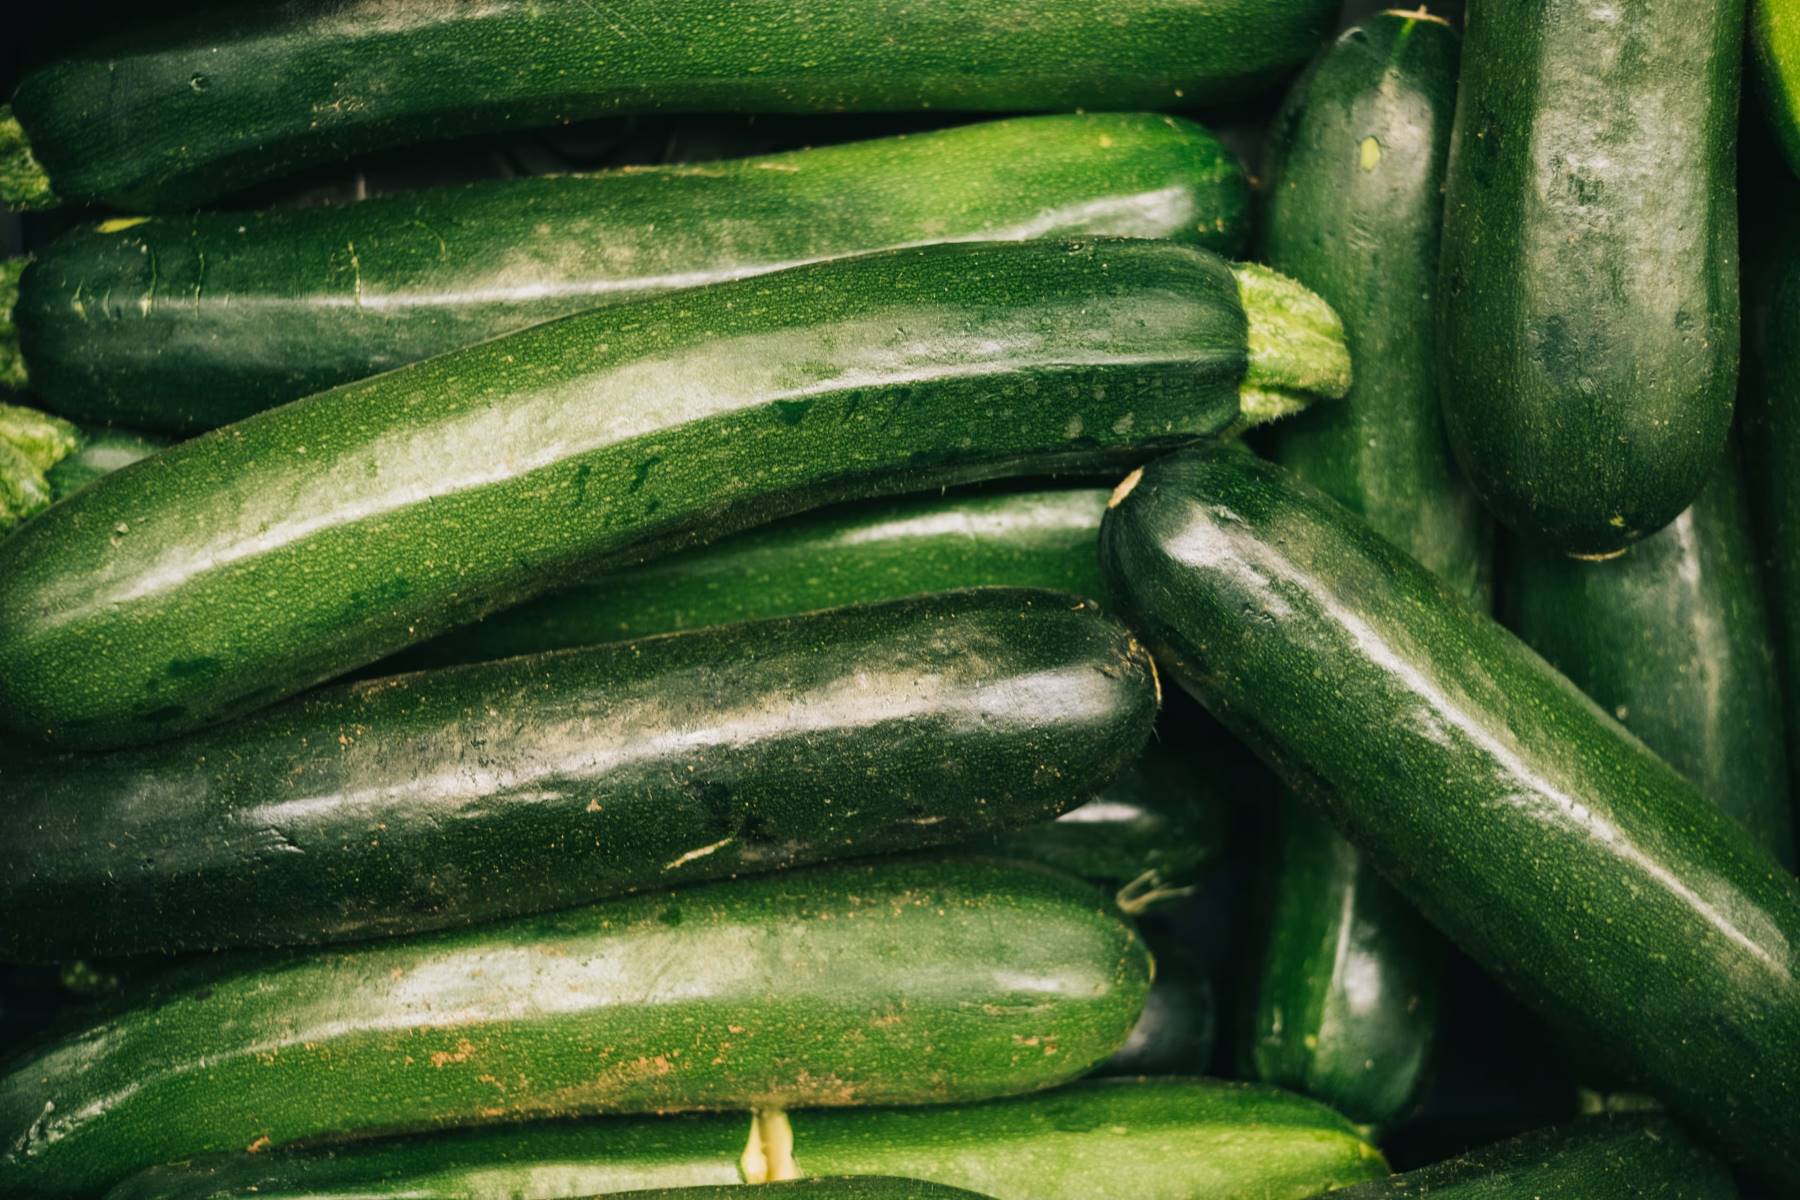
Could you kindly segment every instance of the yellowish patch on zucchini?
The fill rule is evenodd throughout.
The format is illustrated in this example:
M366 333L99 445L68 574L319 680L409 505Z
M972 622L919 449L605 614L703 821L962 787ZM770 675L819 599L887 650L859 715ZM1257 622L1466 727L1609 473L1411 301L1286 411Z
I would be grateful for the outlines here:
M104 234L111 234L124 231L146 223L153 218L147 216L111 218L101 222L97 227L97 232Z

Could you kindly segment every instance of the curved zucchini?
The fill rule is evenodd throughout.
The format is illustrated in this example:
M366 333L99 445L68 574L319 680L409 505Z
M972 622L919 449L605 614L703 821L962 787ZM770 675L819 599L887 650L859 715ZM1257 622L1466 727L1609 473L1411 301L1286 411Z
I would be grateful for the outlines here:
M1733 454L1726 455L1696 502L1670 525L1613 562L1587 564L1522 544L1510 555L1507 621L1526 642L1747 829L1765 850L1791 868L1795 850L1779 680L1762 580Z
M0 545L0 727L70 746L99 747L154 741L246 712L541 591L578 569L645 557L835 500L1126 458L1208 437L1348 385L1348 366L1334 314L1303 289L1260 268L1233 268L1203 250L1161 242L1124 240L943 245L837 260L579 314L319 394L194 439L86 488Z
M1608 555L1665 526L1693 501L1724 448L1735 396L1739 327L1736 147L1744 0L1725 0L1699 7L1653 0L1621 7L1595 0L1471 0L1447 186L1438 327L1443 409L1451 444L1476 490L1498 518L1524 536L1579 556Z
M1750 62L1754 67L1765 114L1779 141L1791 170L1800 175L1800 13L1783 0L1749 0Z
M918 243L1103 235L1168 238L1231 255L1241 249L1248 218L1248 188L1237 160L1205 130L1176 116L1107 113L1024 118L733 161L494 181L319 207L103 221L78 228L39 252L18 283L16 361L42 403L64 415L166 430L208 429L310 393L596 306L853 254Z
M1263 259L1328 299L1343 320L1357 375L1343 403L1303 414L1275 431L1273 457L1347 507L1471 599L1485 599L1489 574L1487 525L1445 442L1434 373L1432 326L1446 162L1455 101L1459 38L1450 24L1420 12L1384 12L1345 32L1296 83L1273 127ZM1291 800L1283 805L1276 836L1267 842L1270 897L1266 948L1241 1054L1250 1076L1315 1094L1358 1122L1385 1125L1406 1110L1420 1089L1436 1030L1443 947L1411 905L1394 893L1355 850Z
M1161 459L1121 486L1102 529L1102 563L1124 611L1168 671L1271 764L1461 947L1609 1065L1652 1089L1676 1115L1773 1180L1800 1183L1800 1144L1790 1134L1800 1103L1800 885L1742 829L1524 645L1353 515L1275 466L1240 454L1190 452Z
M1327 37L1339 7L1334 0L1116 0L1102 22L1082 0L1039 0L982 20L958 0L901 4L822 0L799 10L781 0L617 0L598 10L589 0L412 0L398 16L386 0L298 0L280 5L235 5L108 38L26 72L0 122L0 200L15 206L94 202L139 209L188 209L251 183L374 149L493 130L558 124L585 117L646 112L1052 111L1157 108L1219 100L1255 90L1301 62Z
M561 907L643 889L945 843L1055 815L1089 796L1139 753L1158 706L1149 659L1118 623L1064 594L991 588L331 687L227 726L163 744L104 755L60 755L1 770L8 802L0 812L0 955L14 961L346 940L427 930Z
M302 1141L554 1115L966 1101L1054 1086L1104 1059L1125 1040L1149 988L1150 960L1133 932L1092 889L1042 868L977 859L915 859L826 867L705 885L445 934L383 941L250 964L209 963L121 1012L14 1061L0 1078L0 1190L12 1197L80 1196L155 1163ZM930 971L899 969L925 960Z
M1041 587L1089 597L1102 594L1096 541L1107 494L1103 489L1061 488L1013 492L914 496L842 506L809 513L651 562L608 572L526 602L402 652L371 669L385 671L507 657L973 586Z
M1341 1117L1315 1102L1270 1088L1197 1079L1086 1080L1044 1095L976 1104L878 1110L816 1110L744 1121L740 1116L554 1123L363 1143L330 1151L234 1155L153 1169L113 1189L108 1200L546 1200L573 1194L817 1175L890 1175L905 1169L911 1176L1011 1200L1293 1200L1327 1189L1384 1175L1381 1155Z
M1673 1122L1660 1116L1634 1115L1584 1120L1556 1128L1539 1130L1424 1168L1328 1193L1331 1200L1385 1200L1426 1196L1433 1200L1638 1200L1736 1200L1738 1193L1729 1173L1709 1155L1694 1145Z

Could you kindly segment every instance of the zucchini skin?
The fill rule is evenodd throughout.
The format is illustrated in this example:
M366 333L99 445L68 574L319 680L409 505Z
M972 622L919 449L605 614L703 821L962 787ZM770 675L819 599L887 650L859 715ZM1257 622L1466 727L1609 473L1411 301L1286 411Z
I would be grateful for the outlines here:
M45 475L53 500L60 500L104 476L158 452L169 444L169 439L153 434L101 426L88 426L79 428L80 442L75 450L48 470Z
M1329 1193L1332 1200L1384 1200L1401 1197L1429 1197L1433 1200L1616 1200L1736 1200L1738 1193L1729 1173L1707 1153L1694 1145L1674 1122L1648 1113L1586 1119L1554 1128L1537 1130L1427 1167Z
M1178 940L1163 937L1153 928L1144 932L1157 969L1143 1009L1124 1044L1092 1073L1102 1077L1192 1076L1204 1073L1212 1061L1217 1023L1217 1003L1212 980L1201 961Z
M1047 1094L969 1105L847 1111L819 1110L790 1113L797 1166L806 1175L891 1174L902 1161L913 1176L1010 1200L1284 1200L1385 1175L1382 1157L1341 1117L1313 1101L1262 1086L1198 1079L1084 1080ZM224 1157L153 1169L112 1190L106 1200L383 1200L546 1200L584 1191L733 1182L747 1124L740 1116L554 1123L366 1143L336 1150Z
M1238 161L1203 128L1175 116L1107 113L1035 117L725 162L495 181L313 208L199 214L85 224L39 252L23 274L14 315L31 386L44 404L66 415L161 430L198 431L349 381L596 306L853 254L927 242L1108 235L1172 239L1231 255L1241 250L1248 223L1248 187Z
M946 244L839 260L579 314L322 393L191 440L93 484L0 543L0 726L71 747L98 748L159 740L254 709L548 588L574 571L662 552L837 500L1130 458L1223 432L1237 423L1249 334L1232 269L1208 252L1156 241Z
M1442 403L1449 439L1469 479L1492 513L1521 535L1577 555L1611 554L1668 524L1694 500L1724 448L1735 396L1739 321L1735 147L1743 18L1742 0L1703 7L1651 1L1621 10L1603 0L1553 0L1532 4L1475 0L1469 4L1464 62L1448 174L1437 324Z
M0 1079L0 1182L10 1197L81 1196L158 1162L293 1142L558 1115L969 1101L1054 1086L1106 1058L1127 1036L1149 987L1150 959L1135 934L1090 887L1041 868L979 859L918 859L826 867L705 885L466 930L236 965L223 960L111 1017L17 1059ZM926 955L930 973L895 970Z
M216 948L330 942L424 931L569 906L622 894L839 858L939 845L1050 817L1080 803L1135 758L1150 735L1158 702L1150 660L1123 627L1088 602L1049 592L987 588L331 687L226 726L158 745L100 755L62 754L0 770L8 798L0 822L0 959L36 961Z
M1525 641L1742 825L1766 851L1792 869L1795 851L1779 676L1750 518L1733 453L1725 455L1696 502L1671 525L1634 546L1624 557L1604 563L1580 562L1524 544L1513 548L1506 595L1507 622Z
M1273 127L1262 259L1327 298L1343 319L1357 374L1344 402L1301 414L1272 431L1272 457L1355 512L1473 601L1485 597L1489 577L1488 530L1478 502L1456 468L1445 440L1437 393L1432 333L1445 172L1454 109L1460 40L1452 26L1421 13L1376 14L1340 36L1293 87ZM1350 845L1299 804L1286 800L1269 844L1268 941L1241 1052L1250 1077L1308 1092L1362 1123L1385 1125L1408 1109L1421 1087L1437 1028L1443 951L1437 936Z
M1014 492L913 496L835 507L798 516L651 562L602 573L462 627L376 664L377 670L406 669L514 656L974 586L1031 586L1097 598L1103 591L1097 556L1098 529L1108 493L1103 489L1055 488Z
M1462 948L1609 1065L1650 1088L1682 1119L1771 1180L1800 1181L1800 1146L1789 1136L1800 1101L1800 982L1791 948L1800 943L1800 885L1729 818L1516 639L1355 517L1278 467L1235 454L1187 452L1152 463L1110 511L1102 529L1102 566L1121 598L1120 610L1156 654L1158 662L1266 760Z
M755 1185L742 1184L650 1189L628 1193L637 1200L992 1200L963 1189L945 1187L918 1180L894 1177L852 1177L824 1177ZM752 1186L770 1189L752 1194L743 1190Z
M1750 62L1754 70L1764 114L1776 136L1789 168L1800 175L1800 22L1791 5L1780 0L1749 0Z
M1338 8L1331 0L1120 0L1101 22L1078 0L1044 0L983 20L955 0L903 4L826 0L798 9L779 0L694 0L677 10L655 0L619 0L599 14L584 0L492 0L476 8L450 0L413 0L399 16L386 0L297 0L208 12L106 40L25 74L11 104L54 193L64 201L146 210L190 208L253 182L374 149L493 130L548 125L601 115L658 112L1050 111L1154 108L1221 100L1257 89L1303 61L1328 35Z

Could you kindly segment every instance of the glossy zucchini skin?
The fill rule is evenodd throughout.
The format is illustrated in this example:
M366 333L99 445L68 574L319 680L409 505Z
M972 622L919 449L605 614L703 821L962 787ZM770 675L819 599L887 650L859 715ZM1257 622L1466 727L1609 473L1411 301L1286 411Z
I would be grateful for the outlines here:
M1179 942L1151 927L1142 929L1156 965L1155 977L1139 1017L1125 1043L1094 1071L1095 1076L1116 1077L1159 1076L1194 1076L1203 1074L1212 1062L1218 1020L1216 994L1211 976L1195 955Z
M1119 0L1102 22L1079 0L1041 0L984 19L956 0L904 4L827 0L798 9L779 0L620 0L600 12L584 0L491 0L475 9L454 0L413 0L400 15L384 0L295 0L283 4L234 6L131 31L25 73L12 100L12 111L56 198L148 210L190 208L253 182L372 149L498 129L549 125L601 115L654 112L1044 111L1158 108L1220 100L1257 89L1303 61L1327 37L1338 10L1333 0Z
M1764 113L1776 135L1791 171L1800 175L1800 18L1791 5L1780 0L1749 0L1750 61L1753 66Z
M100 755L63 754L0 769L0 958L16 961L326 942L411 933L568 906L621 894L838 858L934 846L1051 817L1083 802L1140 753L1157 714L1156 682L1146 653L1093 603L1043 591L984 588L331 687L234 723L158 745Z
M1739 318L1735 147L1743 23L1743 0L1694 6L1650 1L1621 9L1603 0L1474 0L1469 4L1458 108L1449 164L1437 326L1442 402L1449 439L1472 484L1495 516L1520 534L1570 554L1608 555L1667 525L1694 500L1724 448L1736 389Z
M14 1062L0 1079L0 1182L8 1196L81 1196L156 1163L299 1141L548 1116L763 1107L948 1103L1035 1090L1065 1081L1105 1058L1127 1037L1149 986L1150 959L1135 934L1091 887L1041 868L993 860L924 858L826 867L705 885L417 939L394 939L233 967L229 959ZM930 972L896 969L926 957Z
M1133 457L1219 433L1237 424L1250 335L1233 270L1209 252L1159 241L946 244L839 260L578 314L316 395L178 445L89 486L0 544L0 726L65 745L95 748L154 741L238 715L547 589L577 570L666 551L836 500Z
M1739 826L1505 630L1343 508L1274 465L1230 453L1185 452L1152 463L1122 494L1102 526L1102 562L1126 616L1165 669L1244 739L1461 947L1613 1068L1655 1091L1676 1115L1773 1181L1800 1181L1800 1147L1790 1135L1800 1096L1800 979L1791 947L1800 944L1800 885Z
M1210 133L1181 117L1105 112L1022 118L791 153L711 163L502 180L318 207L102 221L81 226L38 253L24 272L14 313L23 363L40 402L65 415L162 430L201 431L351 380L600 305L885 248L932 242L1108 235L1172 239L1231 255L1241 249L1248 222L1248 188L1240 164Z
M1273 458L1348 507L1472 600L1485 597L1489 575L1489 539L1484 514L1449 454L1439 408L1432 335L1445 171L1454 108L1460 41L1452 26L1421 12L1376 14L1342 34L1295 84L1273 126L1262 259L1326 297L1343 318L1357 376L1343 403L1302 414L1272 431ZM1437 936L1347 843L1316 817L1289 799L1267 844L1267 944L1241 1051L1249 1076L1315 1095L1359 1122L1382 1126L1404 1113L1420 1089L1437 1028L1442 949Z
M1535 1131L1434 1165L1329 1193L1331 1200L1381 1200L1422 1197L1434 1200L1609 1200L1736 1200L1738 1193L1729 1173L1711 1155L1693 1144L1674 1122L1656 1115L1634 1114L1586 1119L1562 1126Z
M973 586L1022 586L1098 597L1103 590L1097 559L1098 529L1108 493L1104 489L1055 488L1012 492L931 494L840 506L801 515L648 563L601 573L450 632L376 665L381 671L484 660L596 644Z
M815 1178L766 1184L718 1185L635 1190L628 1194L636 1200L988 1200L977 1193L906 1178L841 1176ZM760 1189L751 1194L744 1189L753 1186Z
M1764 849L1792 869L1795 849L1779 676L1757 554L1735 456L1727 453L1697 500L1676 521L1615 560L1598 563L1576 561L1526 544L1512 548L1506 592L1506 621L1526 642L1747 829Z
M819 1110L790 1113L796 1164L803 1175L892 1175L902 1161L915 1177L1013 1200L1292 1200L1386 1174L1381 1156L1345 1120L1318 1103L1271 1088L1201 1079L1085 1080L1043 1095L967 1105L848 1111ZM223 1157L151 1170L113 1190L106 1200L399 1200L545 1200L583 1192L735 1181L747 1123L739 1116L567 1122L367 1143L332 1151Z

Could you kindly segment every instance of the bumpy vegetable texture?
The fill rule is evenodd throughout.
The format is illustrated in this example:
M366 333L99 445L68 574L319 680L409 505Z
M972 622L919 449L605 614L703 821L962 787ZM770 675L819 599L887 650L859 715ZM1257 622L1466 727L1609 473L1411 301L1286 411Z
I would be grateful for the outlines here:
M976 1104L884 1110L808 1111L757 1119L747 1144L743 1117L565 1122L365 1143L330 1151L234 1155L153 1169L114 1189L106 1200L399 1200L549 1200L574 1193L765 1179L792 1175L894 1175L896 1171L1008 1200L1287 1200L1385 1175L1382 1157L1342 1118L1316 1102L1261 1086L1192 1079L1083 1081L1044 1095Z
M1615 561L1589 564L1523 545L1511 553L1505 604L1508 622L1526 642L1746 828L1764 849L1791 868L1795 851L1780 686L1761 574L1734 455L1726 454L1697 501L1675 521Z
M80 431L68 422L30 408L0 402L0 536L15 525L48 507L57 496L47 475L80 446Z
M0 957L53 962L77 956L335 941L432 929L559 907L624 893L837 858L938 845L1053 816L1084 801L1140 752L1157 713L1156 681L1146 653L1094 605L1057 593L992 588L330 687L230 725L155 746L100 755L52 755L0 771L8 802L0 811Z
M1707 1153L1694 1145L1671 1120L1642 1114L1594 1118L1533 1132L1427 1167L1329 1193L1333 1200L1384 1200L1391 1197L1429 1197L1435 1200L1633 1200L1735 1200L1738 1194L1729 1173Z
M1187 452L1159 460L1123 485L1102 529L1102 563L1128 617L1170 672L1347 835L1391 881L1466 951L1613 1067L1654 1090L1674 1113L1774 1181L1800 1181L1800 1145L1791 1136L1800 1087L1800 885L1735 823L1519 641L1347 511L1277 467L1239 454Z
M969 1101L1054 1086L1106 1058L1127 1036L1149 987L1150 961L1137 937L1094 889L1042 868L980 859L918 859L825 867L706 885L467 930L241 965L223 961L14 1062L0 1080L0 1185L10 1197L80 1196L158 1162L317 1138L585 1113Z
M1696 6L1652 0L1622 8L1603 0L1475 0L1469 6L1456 123L1449 163L1437 325L1442 401L1449 438L1470 481L1494 514L1521 534L1575 555L1612 554L1672 521L1698 494L1725 444L1735 395L1739 325L1736 148L1743 0Z
M1248 190L1240 164L1208 132L1180 117L1111 113L1011 119L918 135L724 162L497 181L322 207L103 221L81 227L42 250L19 281L13 353L0 324L0 359L11 358L45 405L68 415L178 431L210 428L310 393L594 306L861 252L918 243L1102 235L1169 238L1231 255L1241 248L1248 221Z
M475 661L620 640L971 586L1026 586L1099 597L1103 589L1097 561L1097 536L1107 494L1103 489L1059 488L986 494L932 494L841 506L802 515L639 566L603 572L404 651L372 668L379 670Z
M0 138L0 199L14 205L99 202L133 208L185 209L264 178L384 146L610 114L664 112L1001 111L1157 108L1223 99L1253 91L1305 59L1326 38L1338 11L1334 0L1120 0L1100 22L1081 0L1035 0L1020 8L978 17L957 0L902 4L864 0L823 0L800 9L779 0L621 0L599 9L587 0L493 0L475 7L449 0L421 0L398 16L384 0L298 0L212 11L95 42L74 55L27 71L12 100L8 137Z
M907 1178L846 1176L817 1178L762 1185L723 1185L635 1190L628 1194L638 1200L986 1200L977 1193ZM753 1194L744 1191L751 1186L760 1188Z
M1444 178L1455 98L1459 40L1451 25L1421 13L1382 13L1345 32L1297 82L1273 125L1263 258L1329 300L1344 322L1357 377L1342 403L1303 414L1277 429L1272 450L1276 459L1367 519L1371 525L1473 599L1485 594L1488 546L1480 506L1450 459L1438 405L1431 337ZM1317 1095L1358 1121L1382 1125L1403 1113L1421 1086L1436 1030L1442 951L1436 936L1358 853L1308 811L1285 803L1268 842L1267 944L1240 1055L1252 1076Z
M1755 70L1764 112L1781 145L1789 166L1796 174L1800 174L1800 14L1787 0L1749 0L1750 60Z
M664 552L834 500L1125 458L1219 434L1347 385L1349 364L1331 310L1295 284L1185 246L1143 240L949 244L838 260L579 314L313 396L181 444L80 491L0 545L0 725L69 747L151 742L248 711L563 582L573 571Z

